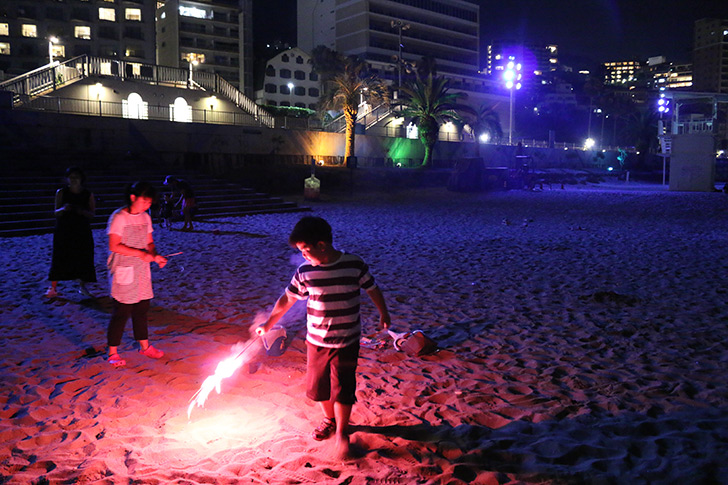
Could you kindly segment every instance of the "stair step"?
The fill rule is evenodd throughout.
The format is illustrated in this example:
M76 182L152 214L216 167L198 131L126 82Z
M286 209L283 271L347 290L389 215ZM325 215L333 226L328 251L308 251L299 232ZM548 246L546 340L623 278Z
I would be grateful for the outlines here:
M23 174L4 176L0 180L0 236L19 236L52 233L57 219L53 216L55 191L65 182L61 177L55 176ZM195 220L208 221L220 218L273 213L306 211L311 210L283 200L228 181L223 181L201 174L176 172L178 177L192 181L199 208ZM161 183L167 175L156 172L145 172L133 177L127 174L87 173L87 185L94 194L96 201L96 214L91 224L92 229L105 229L110 214L124 204L124 185L133 180L159 180L154 185L163 193L171 191ZM153 207L152 215L157 216Z

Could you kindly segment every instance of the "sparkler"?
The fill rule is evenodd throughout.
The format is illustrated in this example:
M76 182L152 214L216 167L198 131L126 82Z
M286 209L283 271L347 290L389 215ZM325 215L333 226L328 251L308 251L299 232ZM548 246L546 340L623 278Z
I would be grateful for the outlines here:
M232 376L234 372L245 364L251 362L263 348L268 355L277 356L283 354L285 340L287 336L285 328L275 327L260 337L255 337L246 343L238 343L233 346L231 356L221 361L217 366L214 374L206 378L201 387L192 397L188 409L188 420L195 406L202 407L213 389L220 395L222 380Z
M223 379L232 376L234 372L252 359L255 353L253 352L248 353L248 350L253 349L253 344L260 342L260 338L257 337L245 344L239 343L232 347L232 355L218 364L214 374L206 378L201 387L193 396L190 400L187 414L189 419L192 411L195 406L202 407L213 389L219 394L221 393L221 383Z
M184 253L180 251L181 252L178 252L171 254L166 255L163 257L168 258L174 256L180 255Z

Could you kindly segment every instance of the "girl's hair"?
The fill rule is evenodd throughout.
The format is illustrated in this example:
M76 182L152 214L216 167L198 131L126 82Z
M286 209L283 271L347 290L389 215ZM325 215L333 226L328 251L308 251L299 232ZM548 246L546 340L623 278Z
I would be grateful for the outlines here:
M86 178L85 174L81 168L77 166L71 166L66 169L65 173L65 177L68 178L72 173L76 173L80 175L81 177L81 183L85 185L86 179Z
M139 197L146 197L152 199L153 203L156 202L158 192L156 188L149 183L145 181L138 181L134 183L126 186L125 193L125 199L127 206L131 206L131 194L138 198Z

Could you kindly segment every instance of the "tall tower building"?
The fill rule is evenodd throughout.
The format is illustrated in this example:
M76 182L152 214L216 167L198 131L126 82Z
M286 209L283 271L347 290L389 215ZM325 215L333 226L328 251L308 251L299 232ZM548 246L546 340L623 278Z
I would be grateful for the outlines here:
M83 54L126 61L153 64L155 60L155 0L117 0L113 1L67 0L1 0L0 5L0 79L12 77L48 64L52 55L53 61L63 61Z
M175 67L187 68L196 60L195 69L217 74L237 87L249 97L253 97L252 4L252 0L167 0L158 2L156 31L157 35L157 64Z
M475 0L298 0L298 47L309 52L319 44L348 55L357 55L366 59L382 78L396 80L399 74L400 58L407 63L414 63L426 55L434 58L440 74L450 77L475 76L479 68L479 2Z
M702 92L728 93L728 19L700 19L695 22L694 33L693 60L693 90Z

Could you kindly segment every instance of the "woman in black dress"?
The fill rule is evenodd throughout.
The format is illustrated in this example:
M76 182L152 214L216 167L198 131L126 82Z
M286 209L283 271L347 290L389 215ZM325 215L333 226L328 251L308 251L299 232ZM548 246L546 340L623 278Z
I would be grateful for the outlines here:
M94 263L94 243L90 225L95 212L95 202L94 195L84 187L85 175L79 167L71 167L66 170L68 186L57 190L55 198L55 207L56 225L54 233L52 261L49 277L51 284L45 295L50 298L57 296L57 281L80 280L80 292L88 296L92 296L84 284L97 281Z

